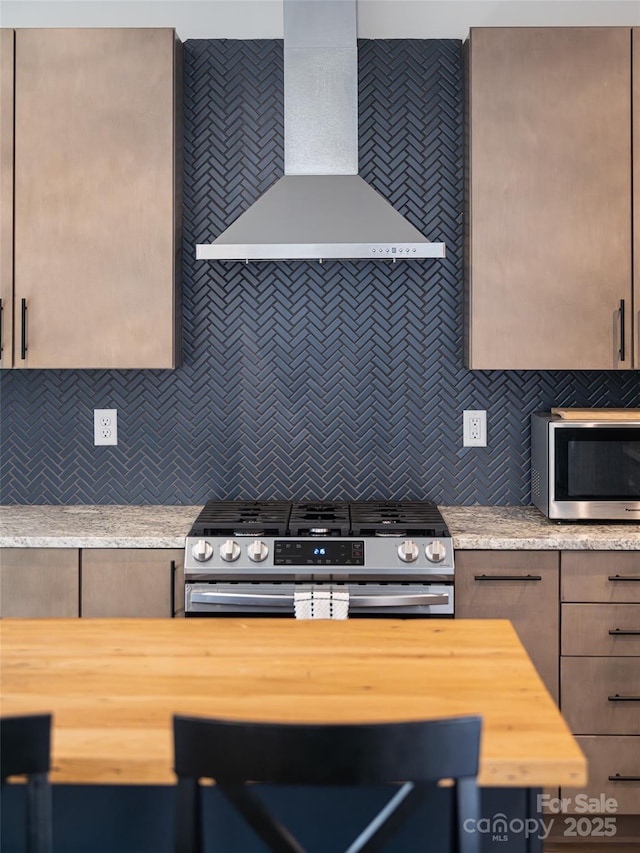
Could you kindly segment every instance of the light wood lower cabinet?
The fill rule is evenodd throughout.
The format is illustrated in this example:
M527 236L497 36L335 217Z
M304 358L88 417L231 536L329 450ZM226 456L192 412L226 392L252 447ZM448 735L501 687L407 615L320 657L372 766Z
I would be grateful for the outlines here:
M603 794L608 798L614 798L617 802L617 810L614 814L640 814L640 738L619 736L578 736L576 740L588 760L589 778L587 787L583 789L561 788L561 796L572 797L568 812L575 812L575 796L580 793L586 794L592 798L599 798Z
M86 617L147 617L156 618L169 617L184 611L183 550L157 549L87 549L82 551L81 584L81 616Z
M588 603L584 604L562 603L562 655L623 656L640 656L640 604L602 604Z
M75 549L41 548L1 548L0 553L0 617L36 618L75 617L79 616L79 551Z
M559 663L559 552L553 551L457 551L455 577L455 616L463 618L506 618L512 622L521 640L555 701L559 699L558 669Z
M562 553L561 593L562 601L610 603L640 603L640 556L638 552L577 551Z
M590 734L596 732L602 735L640 735L640 662L637 658L612 656L608 657L562 657L561 662L562 712L572 732L576 734Z
M614 814L621 827L626 818L640 826L640 552L563 552L561 556L562 626L561 651L561 709L589 762L589 781L586 789L561 788L561 796L570 798L569 813L579 814L575 799L578 794L586 794L592 798L614 798L617 804Z
M154 617L159 618L184 615L184 553L182 549L85 549L36 548L1 548L0 553L0 616L26 618L75 617Z

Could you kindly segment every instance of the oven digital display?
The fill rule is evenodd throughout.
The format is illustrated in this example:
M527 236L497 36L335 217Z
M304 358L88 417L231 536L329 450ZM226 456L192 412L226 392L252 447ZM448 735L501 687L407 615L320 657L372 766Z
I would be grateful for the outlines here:
M364 541L344 540L304 540L288 539L274 541L274 565L312 566L343 565L364 565Z

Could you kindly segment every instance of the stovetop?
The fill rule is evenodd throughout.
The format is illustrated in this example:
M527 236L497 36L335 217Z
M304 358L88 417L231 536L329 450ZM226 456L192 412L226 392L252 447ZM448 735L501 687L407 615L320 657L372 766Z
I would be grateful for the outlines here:
M274 500L256 501L212 501L207 503L194 523L189 537L342 537L346 536L369 537L450 537L446 525L434 501L360 501L344 502L322 501L278 501Z
M286 580L343 580L348 579L385 581L450 580L454 570L454 555L450 534L436 505L430 501L209 501L194 523L186 542L185 555L185 579L206 581L239 579L255 582Z

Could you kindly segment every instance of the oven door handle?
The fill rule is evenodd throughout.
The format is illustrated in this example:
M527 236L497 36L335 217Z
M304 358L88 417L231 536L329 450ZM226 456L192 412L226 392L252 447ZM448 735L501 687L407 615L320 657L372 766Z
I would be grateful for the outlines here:
M450 596L446 593L420 593L418 594L367 595L350 595L349 600L349 605L355 607L397 607L429 605L448 605Z
M221 604L250 606L262 606L267 605L279 607L292 607L294 602L293 596L285 594L253 593L209 591L191 592L191 601L194 603L211 604Z
M286 594L204 591L191 593L191 599L192 603L213 604L223 604L251 606L262 606L267 605L279 607L292 607L294 603L294 596ZM418 594L372 595L349 595L349 607L388 607L432 605L448 605L450 596L446 593L420 593Z

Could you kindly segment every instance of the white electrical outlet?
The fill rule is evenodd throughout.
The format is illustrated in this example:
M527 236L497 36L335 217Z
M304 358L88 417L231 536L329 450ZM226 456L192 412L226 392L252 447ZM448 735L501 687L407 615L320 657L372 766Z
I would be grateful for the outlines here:
M483 447L487 446L487 415L486 410L463 410L463 446L470 446Z
M118 445L117 417L117 409L94 409L94 445Z

